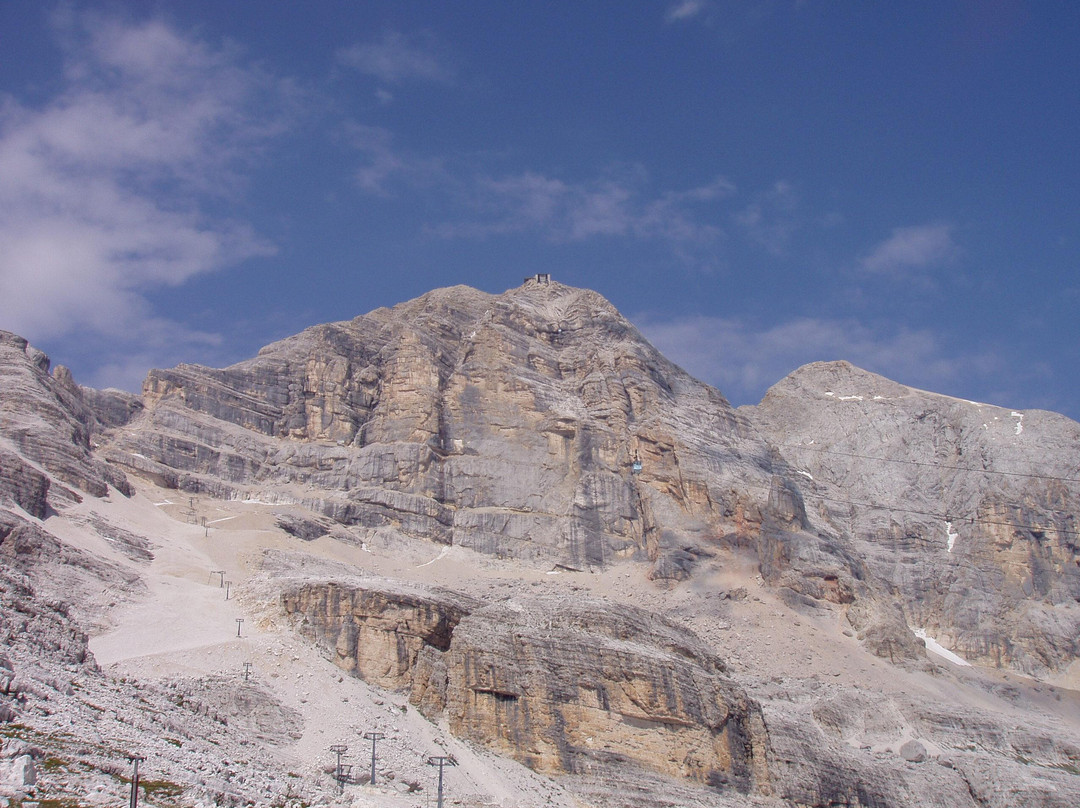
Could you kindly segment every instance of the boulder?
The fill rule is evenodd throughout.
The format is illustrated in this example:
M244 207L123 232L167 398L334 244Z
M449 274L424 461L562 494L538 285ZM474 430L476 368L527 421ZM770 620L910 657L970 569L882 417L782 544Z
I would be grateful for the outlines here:
M33 757L28 754L23 754L16 757L0 760L0 787L9 795L29 790L37 783L37 771Z
M927 755L925 747L918 740L909 740L900 747L899 754L905 761L916 763L921 763L927 759Z

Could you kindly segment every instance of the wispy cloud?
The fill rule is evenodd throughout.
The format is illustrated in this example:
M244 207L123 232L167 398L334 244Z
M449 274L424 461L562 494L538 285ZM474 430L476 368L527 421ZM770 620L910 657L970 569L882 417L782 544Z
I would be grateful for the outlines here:
M652 192L643 171L631 171L628 176L569 182L532 171L498 178L478 177L465 189L475 215L472 219L437 224L431 230L441 236L474 238L512 233L535 232L552 241L577 241L598 237L626 237L644 239L660 239L685 244L711 242L721 235L721 229L713 223L717 217L709 213L708 206L733 194L734 186L722 176L700 186L681 191Z
M63 90L42 105L31 108L6 97L0 110L0 325L38 340L88 332L145 345L214 342L217 338L156 316L146 296L156 288L178 285L201 273L211 272L275 249L246 223L206 216L202 209L236 190L242 160L285 125L280 114L262 114L259 110L284 108L288 89L255 68L245 66L238 53L184 35L159 22L127 24L96 16L60 18L60 33L67 48Z
M378 41L355 44L338 52L335 57L340 64L376 78L388 84L398 84L408 81L430 82L448 84L454 82L456 71L452 62L436 38L428 33L407 35L394 31L386 31Z
M959 254L959 249L952 236L952 226L945 224L928 224L893 229L891 236L873 248L860 262L861 268L869 273L897 278L903 278L926 269L947 263Z
M703 12L708 4L702 0L681 0L668 8L664 18L669 22L673 22L690 19L697 16Z
M394 142L394 135L389 129L357 123L348 123L343 128L345 139L363 159L363 164L355 171L355 178L359 188L365 192L381 196L390 196L398 189L424 190L434 188L439 192L445 193L447 187L453 185L455 181L445 170L441 159L411 154L397 148Z
M960 377L989 376L999 363L992 353L976 356L961 356L931 330L898 328L888 325L868 325L852 319L802 318L765 325L747 319L698 316L679 319L655 319L647 317L636 318L639 327L655 346L687 371L719 388L735 403L757 403L767 388L797 368L809 362L843 359L901 382L929 389L948 391Z
M793 187L789 182L780 180L767 190L756 195L751 203L735 215L735 221L751 241L766 249L771 255L778 256L785 254L792 237L799 227L798 214L798 198Z

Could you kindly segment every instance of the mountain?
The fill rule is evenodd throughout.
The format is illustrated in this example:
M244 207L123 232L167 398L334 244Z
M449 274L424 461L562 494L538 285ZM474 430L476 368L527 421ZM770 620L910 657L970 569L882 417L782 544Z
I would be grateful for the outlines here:
M598 294L554 284L533 283L496 297L462 286L438 291L392 309L381 309L348 322L319 326L264 348L256 358L220 371L191 365L150 373L144 388L145 415L114 439L104 455L116 465L190 491L225 496L255 494L270 502L301 504L343 525L392 526L414 536L522 561L556 562L578 570L627 558L649 561L655 576L674 579L688 574L696 554L717 541L747 542L759 531L774 473L785 471L768 445L720 395L671 364ZM636 458L643 467L636 477L631 469Z
M412 805L435 788L428 756L455 757L446 784L463 805L1066 806L1080 801L1080 693L1076 690L1078 424L1049 413L1020 413L916 391L840 362L808 365L775 385L758 406L738 408L662 356L600 295L535 277L499 296L457 286L346 321L312 327L224 370L188 365L150 372L141 396L83 388L15 334L0 339L0 628L6 641L0 786L15 798L94 792L102 803L124 797L127 754L143 753L154 774L145 798L163 805L316 803ZM383 736L374 785L361 755L370 730ZM340 744L353 769L336 780L332 747Z
M748 417L805 478L801 488L822 519L847 529L855 559L898 596L908 626L929 634L970 662L1043 675L1066 670L1078 657L1080 639L1080 425L1058 414L1040 411L1014 411L911 389L842 362L809 364L771 388L758 406L744 409Z
M66 368L59 366L50 374L50 361L46 355L30 346L24 338L0 331L0 388L4 393L0 408L0 494L34 516L43 517L53 505L80 501L82 494L100 497L106 495L110 485L128 495L132 491L123 475L91 455L90 435L98 421Z

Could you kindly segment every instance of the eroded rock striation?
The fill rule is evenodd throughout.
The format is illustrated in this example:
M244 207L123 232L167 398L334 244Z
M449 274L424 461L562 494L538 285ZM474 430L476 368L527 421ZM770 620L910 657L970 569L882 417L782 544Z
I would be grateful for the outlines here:
M662 358L601 296L537 279L499 296L457 286L345 322L319 326L267 347L255 358L221 370L186 365L150 373L142 396L83 388L20 337L0 333L0 721L27 723L40 763L46 747L105 772L125 750L87 747L86 736L122 738L125 749L150 744L180 780L194 775L216 804L298 795L276 758L248 754L310 737L308 703L340 695L299 690L306 658L274 647L251 683L233 668L154 689L101 675L88 651L87 634L109 623L109 609L143 592L149 570L172 586L169 558L199 558L265 540L282 556L245 581L229 607L264 610L258 631L281 631L278 610L344 672L403 695L379 694L331 669L323 678L380 707L374 716L416 719L405 700L452 734L575 784L597 805L922 805L1062 808L1078 804L1080 752L1073 695L1045 681L1067 682L1078 653L1080 425L1050 413L1010 411L913 390L841 363L809 365L774 387L759 406L739 409ZM120 468L168 487L251 502L211 504L228 515L160 537L141 526L177 515L170 497L129 503L109 493L130 490ZM931 666L920 634L979 664L1020 669L1043 679L1024 683L999 671ZM42 767L56 794L72 791ZM546 580L537 569L556 566L565 576ZM862 648L902 666L861 659ZM374 569L415 583L374 578Z
M490 604L444 590L427 591L394 583L358 579L351 581L308 581L285 588L281 602L300 632L320 645L338 666L373 683L408 691L412 702L432 718L445 717L454 734L483 744L545 773L578 773L615 760L706 784L768 792L767 734L760 707L726 675L725 666L692 632L650 612L600 600L531 595Z
M51 506L78 501L82 493L97 497L107 496L110 486L128 496L131 492L130 485L122 473L92 455L90 443L91 434L101 426L66 367L58 366L53 373L48 356L31 346L21 337L0 330L0 446L0 504L15 504L33 517L43 518Z
M264 348L258 357L221 370L189 365L150 372L142 399L145 411L115 399L100 417L115 425L102 454L113 463L164 485L226 497L247 497L306 508L343 526L383 529L529 564L554 562L573 569L600 568L624 560L645 561L661 584L688 579L703 559L733 548L755 552L764 578L795 601L839 604L866 646L885 659L918 663L925 655L917 631L974 660L1035 672L1065 669L1077 655L1080 620L1076 484L1080 426L1057 415L1006 411L921 393L839 363L807 366L776 386L759 406L733 410L718 391L693 379L660 355L608 302L595 293L553 283L529 282L498 296L456 286L347 321L318 326ZM292 525L298 536L333 532L318 519ZM18 496L34 500L33 476L24 475Z
M549 559L580 569L629 558L652 562L656 578L683 579L712 545L754 544L770 505L770 489L784 485L785 464L715 389L696 381L659 354L608 302L594 292L554 284L531 283L498 296L456 286L348 321L315 327L263 349L258 357L222 370L189 365L151 372L143 388L146 411L116 435L105 456L132 471L168 485L226 496L255 491L262 500L304 505L345 525L395 528L407 534L521 561Z

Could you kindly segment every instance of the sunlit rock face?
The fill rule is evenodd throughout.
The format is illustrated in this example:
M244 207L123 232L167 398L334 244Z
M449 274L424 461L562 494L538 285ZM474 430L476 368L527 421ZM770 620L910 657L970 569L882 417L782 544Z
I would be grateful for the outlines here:
M294 584L282 591L282 608L302 635L329 651L332 661L344 670L374 684L393 689L407 689L412 686L418 661L426 647L445 652L450 647L451 637L459 622L480 604L468 596L443 590L418 588L392 582L358 584L348 581L328 581L314 580Z
M842 362L809 364L774 386L758 406L741 409L804 477L800 484L808 510L832 524L845 526L852 539L852 550L868 573L897 593L907 622L972 662L1041 673L1066 666L1077 657L1080 622L1080 425L1062 416L1044 411L1018 412L911 389Z
M547 773L582 773L595 763L618 761L707 784L732 786L742 791L768 790L767 735L760 707L726 675L724 664L690 631L650 612L595 600L533 595L491 604L444 590L430 590L386 582L336 580L296 583L284 588L282 606L300 632L314 641L340 667L368 681L409 692L412 703L433 719L445 719L453 732Z
M267 347L252 359L222 370L187 365L150 372L139 411L122 412L126 402L94 399L99 421L114 424L101 455L122 469L189 492L300 505L353 530L389 531L527 564L598 570L623 561L645 562L658 585L677 584L730 550L754 554L762 577L792 602L838 606L867 649L893 662L919 662L925 655L919 632L969 659L1035 673L1065 669L1076 657L1080 618L1077 540L1079 426L1063 417L1037 412L1018 413L915 391L842 363L810 364L774 387L759 406L733 410L718 391L692 378L658 353L606 300L592 292L534 279L499 296L456 286L343 322L317 326ZM33 475L24 475L20 497L35 499Z
M384 721L389 714L409 746L393 764L401 783L407 766L426 771L432 718L444 742L469 742L573 785L578 802L598 805L1072 806L1077 804L1076 703L1051 683L1075 682L1078 565L1076 514L1080 425L1040 412L1013 412L909 389L841 363L810 365L775 386L759 407L735 409L661 356L599 295L535 279L500 296L456 286L348 322L317 326L222 371L192 366L151 372L142 397L77 385L20 337L0 333L0 723L40 743L35 761L71 756L78 766L41 768L41 800L86 792L101 772L114 774L117 749L150 749L207 802L266 800L268 793L313 804L326 781L324 759L307 759L312 778L301 795L298 773L280 781L282 762L269 749L322 733L321 722L344 704ZM124 613L160 612L168 635L192 621L187 608L175 608L176 586L198 603L209 555L232 555L234 599L195 613L230 617L245 610L245 635L235 643L258 658L251 683L233 667L223 674L216 633L209 644L168 651L204 676L155 682L103 674L91 653L102 630L122 625L142 677L156 665ZM199 496L182 512L171 494L127 497L128 473ZM936 653L1035 673L1042 681L973 668L931 666L922 637ZM276 635L272 643L247 645L247 631Z
M578 569L630 558L652 562L656 578L683 579L712 545L755 544L782 462L715 389L694 380L662 356L600 295L554 283L529 283L499 296L464 287L438 290L392 309L380 309L350 321L315 327L263 349L258 357L223 370L184 365L151 373L144 386L145 414L119 433L107 456L134 472L189 490L303 503L347 525L389 526L412 535L517 560L552 560Z

